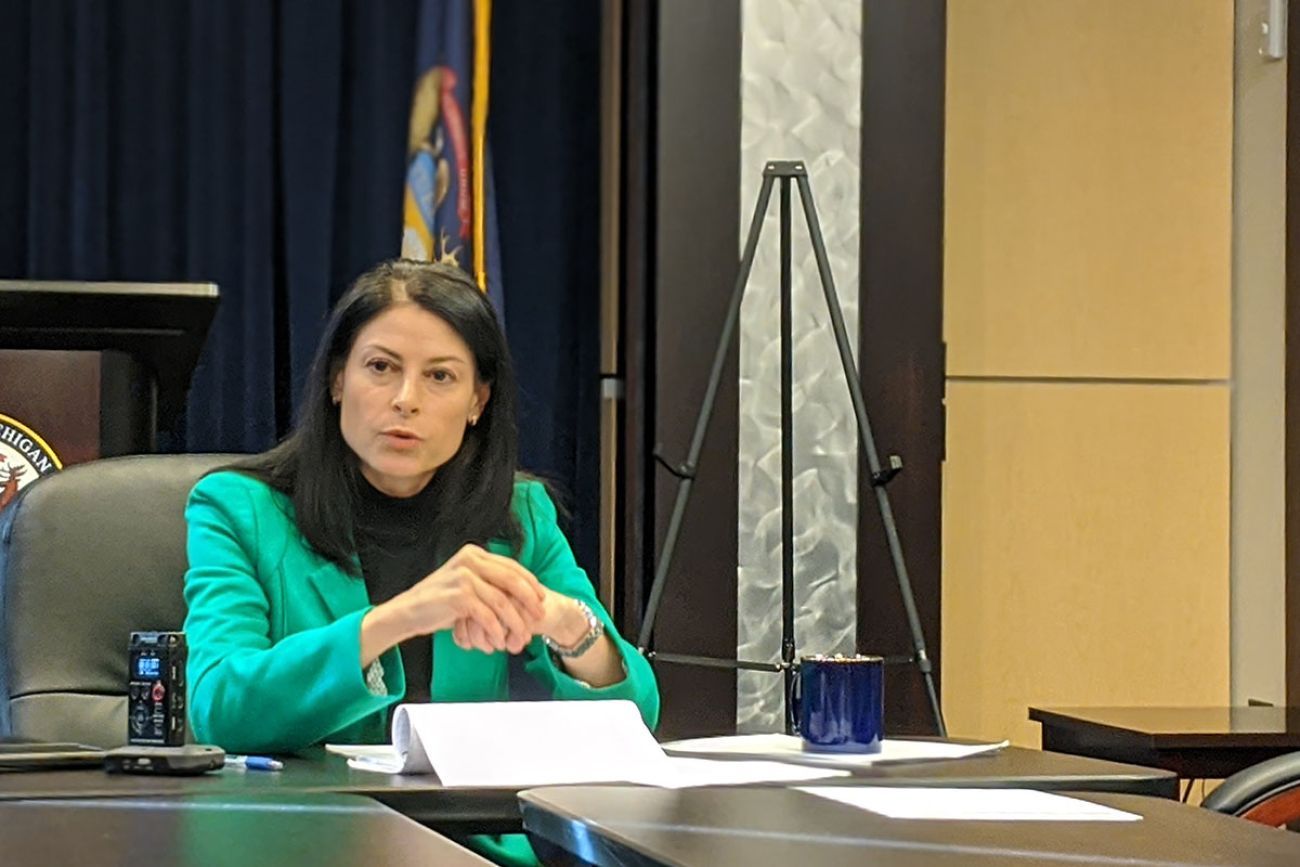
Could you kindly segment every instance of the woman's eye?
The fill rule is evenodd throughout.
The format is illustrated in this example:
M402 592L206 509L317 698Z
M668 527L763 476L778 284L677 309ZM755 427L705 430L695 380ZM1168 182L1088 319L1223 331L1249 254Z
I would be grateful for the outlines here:
M452 381L453 377L450 371L444 370L434 370L427 374L430 379L438 383L446 383Z
M393 366L391 362L385 359L373 359L367 363L367 367L377 373L385 373L391 370Z

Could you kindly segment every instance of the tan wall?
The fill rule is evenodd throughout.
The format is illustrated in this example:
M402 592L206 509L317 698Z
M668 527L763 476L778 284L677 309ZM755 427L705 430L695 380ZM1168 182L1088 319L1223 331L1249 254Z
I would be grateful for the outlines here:
M953 733L1013 739L1037 746L1038 730L1026 717L1026 706L1134 704L1220 704L1226 699L1228 622L1228 389L1224 387L956 381L948 386L949 438L944 494L943 679L945 712Z
M1228 700L1229 485L1231 314L1233 3L1227 0L949 0L945 301L949 383L944 515L943 699L953 733L1038 743L1037 728L1026 721L1026 705L1217 704Z
M948 213L946 314L950 374L988 375L1222 378L1228 374L1232 91L1232 1L1220 0L958 0L949 4L946 207Z

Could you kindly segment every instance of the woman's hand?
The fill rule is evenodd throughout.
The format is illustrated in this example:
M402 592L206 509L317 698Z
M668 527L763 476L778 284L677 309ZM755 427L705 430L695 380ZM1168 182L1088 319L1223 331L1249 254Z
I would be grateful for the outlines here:
M544 599L542 616L536 621L534 634L546 636L562 647L571 647L579 643L590 628L586 615L575 599L556 592L542 585ZM623 680L626 674L621 655L608 631L578 657L563 657L558 663L573 677L594 688L608 687ZM453 629L456 643L466 649L482 646L488 639L477 621L463 619L457 621Z
M542 615L533 623L531 632L516 649L511 641L508 648L511 653L518 653L534 635L545 635L562 646L570 646L577 643L587 632L589 625L584 614L575 600L539 584L543 594ZM469 618L463 618L456 621L453 628L453 636L457 645L465 649L480 648L492 638L485 632L482 624Z
M389 648L408 638L450 628L461 622L475 627L471 634L459 629L457 642L468 636L469 646L489 653L504 649L516 654L527 644L546 615L545 599L548 592L529 571L513 560L487 551L477 545L466 545L443 565L411 588L368 612L361 626L361 660L363 668Z

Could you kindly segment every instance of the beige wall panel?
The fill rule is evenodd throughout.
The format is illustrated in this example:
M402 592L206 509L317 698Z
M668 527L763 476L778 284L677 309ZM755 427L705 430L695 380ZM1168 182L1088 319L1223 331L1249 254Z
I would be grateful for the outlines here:
M944 473L942 660L943 704L953 735L1011 739L1027 747L1039 745L1038 727L1025 717L1029 705L1222 705L1229 696L1229 519L1228 388L1215 385L1176 386L957 382L948 384L947 461Z
M1234 206L1235 210L1233 384L1232 702L1241 706L1253 697L1283 705L1286 700L1286 632L1284 599L1286 564L1286 204L1287 64L1260 56L1259 25L1267 10L1268 0L1240 0L1237 10ZM1292 3L1293 14L1300 14L1300 3Z
M1233 7L1231 0L949 0L946 169L945 320L949 374L1221 379L1229 376Z

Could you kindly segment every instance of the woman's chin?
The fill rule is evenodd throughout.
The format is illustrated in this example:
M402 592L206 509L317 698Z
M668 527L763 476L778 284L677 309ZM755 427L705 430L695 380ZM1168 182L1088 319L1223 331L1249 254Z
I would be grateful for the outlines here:
M416 492L424 486L433 475L434 469L419 461L411 459L395 459L387 457L383 459L366 462L364 474L372 484L388 493L400 495L404 492L408 494Z

